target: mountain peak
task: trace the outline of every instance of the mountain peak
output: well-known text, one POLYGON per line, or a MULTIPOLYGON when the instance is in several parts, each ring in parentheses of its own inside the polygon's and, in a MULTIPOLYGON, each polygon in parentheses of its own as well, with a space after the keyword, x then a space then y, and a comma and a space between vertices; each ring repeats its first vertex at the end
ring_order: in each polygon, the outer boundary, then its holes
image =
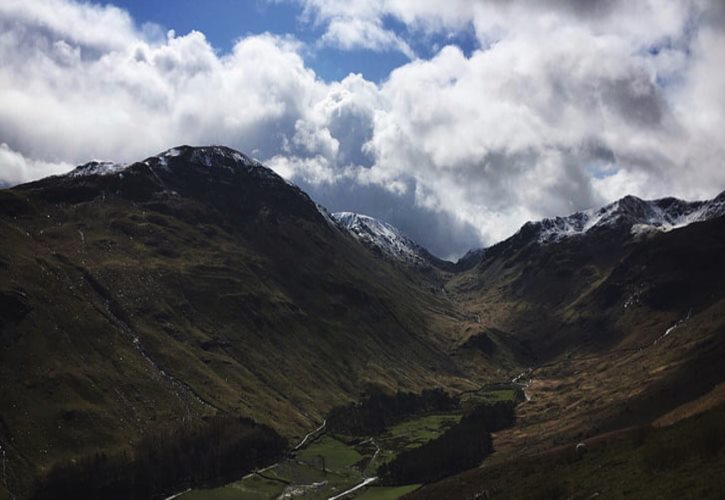
POLYGON ((697 222, 725 215, 725 198, 724 193, 711 200, 690 202, 671 197, 654 200, 644 200, 635 196, 629 195, 601 208, 577 212, 568 216, 544 219, 540 221, 527 223, 519 232, 534 233, 539 243, 549 243, 595 231, 610 229, 623 229, 635 235, 653 231, 668 231, 697 222))
POLYGON ((101 161, 93 161, 80 166, 65 175, 55 176, 17 187, 24 190, 39 190, 44 199, 55 202, 84 202, 109 196, 119 196, 137 201, 164 200, 183 198, 196 200, 216 208, 229 217, 239 219, 260 213, 285 214, 322 223, 322 216, 309 196, 257 161, 238 151, 224 146, 211 146, 195 147, 184 145, 175 147, 141 161, 125 164, 101 161))
POLYGON ((374 250, 393 260, 420 267, 426 267, 433 264, 439 267, 445 266, 445 262, 433 256, 424 248, 411 239, 404 235, 396 228, 390 224, 366 215, 350 212, 338 212, 332 214, 333 219, 345 228, 353 237, 374 250))
MULTIPOLYGON (((267 170, 261 163, 234 149, 224 146, 208 146, 194 147, 186 145, 182 145, 167 150, 144 160, 139 163, 154 168, 166 168, 182 160, 184 164, 191 164, 208 169, 210 172, 216 170, 225 170, 231 172, 240 168, 247 171, 254 168, 260 168, 267 170)), ((120 174, 138 163, 126 164, 121 164, 113 162, 95 160, 77 167, 66 175, 70 177, 101 176, 120 174)))
POLYGON ((633 195, 629 195, 602 207, 581 211, 562 217, 547 218, 537 221, 528 221, 511 237, 484 249, 470 251, 459 260, 458 267, 464 269, 476 264, 487 255, 495 255, 506 249, 521 248, 532 243, 547 245, 587 235, 605 234, 609 237, 618 234, 618 238, 636 237, 655 232, 668 232, 691 224, 725 216, 725 191, 714 198, 703 201, 687 201, 672 197, 668 197, 654 200, 644 200, 633 195))
POLYGON ((242 166, 247 168, 252 167, 264 167, 261 163, 234 149, 224 146, 218 145, 195 147, 184 145, 172 148, 151 158, 157 158, 163 165, 167 165, 170 158, 182 158, 192 163, 196 163, 211 168, 215 167, 230 168, 242 166))
POLYGON ((111 175, 122 171, 129 166, 126 164, 122 164, 106 161, 99 161, 95 160, 79 166, 65 175, 72 177, 79 177, 95 175, 111 175))

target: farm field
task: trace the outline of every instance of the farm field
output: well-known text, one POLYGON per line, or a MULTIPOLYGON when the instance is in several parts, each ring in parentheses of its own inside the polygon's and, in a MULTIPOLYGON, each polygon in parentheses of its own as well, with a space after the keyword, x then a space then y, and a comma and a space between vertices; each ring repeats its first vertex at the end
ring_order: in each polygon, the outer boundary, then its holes
MULTIPOLYGON (((468 394, 462 401, 461 408, 451 412, 438 412, 412 416, 391 426, 380 435, 372 436, 353 436, 322 433, 310 441, 304 448, 290 454, 287 459, 269 468, 253 473, 238 481, 218 488, 190 491, 176 498, 183 500, 256 500, 276 498, 287 494, 290 498, 302 496, 313 499, 327 499, 353 488, 369 478, 375 477, 379 468, 403 451, 416 448, 438 437, 451 427, 459 422, 465 410, 472 404, 488 403, 515 399, 515 389, 498 389, 468 394)), ((415 490, 421 485, 406 485, 393 487, 373 486, 375 482, 347 496, 372 500, 385 500, 398 498, 415 490)))

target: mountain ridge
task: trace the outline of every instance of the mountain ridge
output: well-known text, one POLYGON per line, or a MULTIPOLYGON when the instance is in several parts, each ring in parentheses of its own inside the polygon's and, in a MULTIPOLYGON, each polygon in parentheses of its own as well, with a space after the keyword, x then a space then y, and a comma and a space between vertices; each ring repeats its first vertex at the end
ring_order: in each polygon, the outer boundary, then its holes
POLYGON ((645 237, 656 232, 667 232, 685 227, 693 223, 706 221, 725 215, 725 191, 708 200, 688 201, 673 197, 645 200, 632 195, 628 195, 602 207, 575 212, 567 216, 560 216, 527 222, 511 236, 487 247, 470 250, 456 262, 459 269, 468 269, 489 254, 499 252, 507 248, 517 248, 530 244, 546 245, 591 234, 619 232, 626 237, 645 237))
MULTIPOLYGON (((512 236, 486 247, 472 248, 455 262, 439 258, 413 239, 405 235, 396 227, 386 222, 364 214, 343 211, 330 213, 322 206, 315 204, 320 215, 332 226, 341 226, 355 238, 373 250, 405 264, 422 267, 430 266, 449 271, 462 271, 476 264, 488 251, 512 243, 519 244, 535 241, 540 244, 552 243, 594 231, 628 228, 633 236, 642 236, 655 231, 668 231, 684 227, 689 224, 725 215, 725 190, 711 200, 689 201, 673 197, 646 200, 630 194, 601 207, 575 212, 565 216, 558 216, 525 222, 512 236)), ((196 147, 183 145, 174 147, 139 162, 123 164, 95 160, 79 166, 67 173, 49 177, 19 186, 26 186, 54 178, 73 178, 99 176, 123 177, 124 172, 130 173, 144 165, 154 170, 173 170, 177 158, 186 158, 207 168, 211 174, 233 174, 235 170, 286 183, 308 198, 306 193, 258 161, 229 147, 216 145, 196 147)))
POLYGON ((331 214, 334 220, 350 233, 353 237, 380 254, 402 263, 423 268, 432 266, 444 270, 449 270, 453 267, 454 263, 436 257, 425 248, 410 238, 401 233, 399 229, 388 223, 363 214, 348 212, 336 212, 331 214))
POLYGON ((390 258, 412 265, 430 264, 448 271, 461 271, 472 267, 493 249, 511 244, 519 245, 529 243, 547 244, 559 242, 565 239, 579 237, 588 233, 627 230, 632 237, 644 237, 655 232, 666 232, 682 228, 694 223, 708 220, 725 215, 725 191, 708 200, 689 201, 673 197, 645 200, 630 194, 605 206, 572 213, 566 216, 559 216, 527 222, 512 236, 487 247, 471 249, 454 263, 437 258, 416 241, 402 234, 395 226, 366 215, 350 212, 338 212, 331 215, 356 238, 390 258))

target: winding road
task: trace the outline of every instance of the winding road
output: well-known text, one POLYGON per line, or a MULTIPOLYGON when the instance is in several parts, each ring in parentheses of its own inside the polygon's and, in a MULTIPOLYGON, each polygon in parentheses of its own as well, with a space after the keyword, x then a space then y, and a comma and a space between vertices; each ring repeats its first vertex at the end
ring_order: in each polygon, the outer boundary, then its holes
POLYGON ((327 498, 329 500, 337 500, 360 489, 365 487, 370 484, 378 480, 378 477, 370 477, 372 478, 367 478, 357 485, 335 496, 327 498))
POLYGON ((300 443, 293 448, 293 452, 301 448, 306 442, 310 437, 321 431, 325 429, 327 420, 325 419, 321 425, 316 429, 310 432, 302 439, 300 443))

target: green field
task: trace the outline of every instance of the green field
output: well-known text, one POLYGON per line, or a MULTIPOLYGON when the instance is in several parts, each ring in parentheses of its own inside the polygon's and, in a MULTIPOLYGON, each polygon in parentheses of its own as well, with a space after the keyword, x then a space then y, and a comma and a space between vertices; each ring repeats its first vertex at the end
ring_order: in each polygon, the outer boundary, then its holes
MULTIPOLYGON (((374 476, 380 466, 395 458, 402 451, 418 447, 438 437, 461 420, 463 410, 450 412, 417 415, 393 425, 380 435, 371 437, 323 435, 296 453, 293 458, 285 460, 273 468, 220 488, 190 492, 181 496, 181 500, 253 500, 274 498, 296 487, 305 498, 322 499, 328 498, 358 484, 366 477, 374 476)), ((360 492, 357 498, 372 500, 385 500, 397 498, 416 489, 420 485, 407 485, 399 487, 372 486, 360 492)), ((481 390, 466 396, 465 405, 514 399, 516 392, 512 389, 481 390)))
POLYGON ((281 494, 285 486, 277 482, 266 480, 255 475, 247 479, 218 488, 213 489, 195 490, 182 495, 177 498, 185 500, 260 500, 264 499, 275 498, 281 494))
POLYGON ((184 500, 253 500, 275 498, 287 491, 295 490, 299 497, 324 499, 351 488, 363 480, 362 472, 355 465, 369 461, 370 456, 365 457, 354 448, 331 436, 323 435, 320 439, 310 444, 293 458, 285 460, 276 466, 231 484, 216 489, 192 491, 179 497, 184 500))
POLYGON ((503 389, 483 390, 468 394, 461 398, 462 404, 465 406, 474 406, 480 404, 490 404, 502 401, 515 401, 517 396, 517 390, 512 387, 503 389))
POLYGON ((441 435, 445 430, 459 422, 461 415, 457 413, 447 413, 445 414, 435 414, 417 417, 402 422, 392 427, 378 439, 380 446, 385 450, 389 450, 397 453, 405 449, 416 448, 441 435))
MULTIPOLYGON (((436 437, 460 419, 460 414, 438 414, 416 417, 397 424, 383 435, 373 439, 364 439, 324 435, 299 452, 293 459, 289 459, 272 468, 220 488, 192 491, 180 496, 180 500, 257 500, 275 498, 295 487, 304 492, 304 498, 326 499, 354 486, 363 480, 363 471, 372 476, 380 465, 393 458, 403 449, 418 446, 436 437), (379 447, 380 451, 374 462, 370 462, 379 447)), ((396 488, 372 487, 361 493, 360 498, 379 499, 395 499, 414 489, 417 485, 396 488)))
POLYGON ((412 485, 408 485, 395 487, 370 487, 363 493, 355 498, 361 500, 395 500, 421 486, 417 484, 412 485))
POLYGON ((298 454, 298 458, 302 461, 313 464, 321 464, 321 457, 324 457, 325 466, 328 471, 339 472, 344 470, 361 461, 363 457, 356 449, 328 435, 324 435, 318 440, 314 442, 298 454))

